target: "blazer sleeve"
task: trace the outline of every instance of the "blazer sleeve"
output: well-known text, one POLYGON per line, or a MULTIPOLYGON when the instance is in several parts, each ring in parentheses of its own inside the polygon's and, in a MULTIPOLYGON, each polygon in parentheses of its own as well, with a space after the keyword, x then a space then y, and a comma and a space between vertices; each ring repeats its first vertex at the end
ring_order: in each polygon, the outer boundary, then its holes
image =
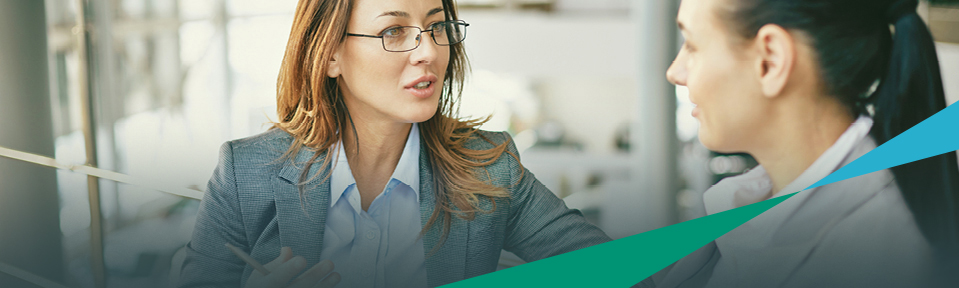
POLYGON ((597 227, 587 222, 579 210, 568 208, 562 200, 557 197, 540 182, 524 167, 520 176, 519 154, 510 136, 503 131, 504 136, 508 142, 508 150, 517 156, 503 155, 508 158, 512 185, 509 216, 507 222, 507 233, 504 245, 505 250, 512 252, 524 260, 530 262, 610 241, 609 237, 597 227))
POLYGON ((224 244, 229 243, 249 252, 237 194, 236 180, 234 172, 233 151, 231 143, 227 142, 221 146, 218 164, 208 184, 208 188, 201 202, 192 239, 187 245, 185 262, 181 268, 181 272, 177 287, 241 287, 241 276, 244 271, 245 263, 226 248, 224 244))

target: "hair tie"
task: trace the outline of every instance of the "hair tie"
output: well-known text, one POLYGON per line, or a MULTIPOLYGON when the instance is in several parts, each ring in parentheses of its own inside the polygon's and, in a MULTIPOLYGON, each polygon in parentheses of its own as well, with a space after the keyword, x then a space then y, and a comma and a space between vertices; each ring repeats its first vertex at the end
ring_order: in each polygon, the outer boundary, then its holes
POLYGON ((917 13, 918 4, 919 4, 918 0, 900 0, 893 3, 886 12, 886 16, 887 20, 891 23, 895 23, 904 17, 913 14, 917 13))

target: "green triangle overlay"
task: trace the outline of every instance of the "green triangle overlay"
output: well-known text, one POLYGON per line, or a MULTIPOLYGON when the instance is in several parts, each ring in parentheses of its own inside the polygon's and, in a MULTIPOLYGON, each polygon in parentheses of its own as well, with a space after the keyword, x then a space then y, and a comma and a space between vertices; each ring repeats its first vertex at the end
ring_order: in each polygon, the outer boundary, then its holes
POLYGON ((728 232, 796 194, 790 194, 669 226, 541 260, 442 286, 450 288, 491 287, 623 287, 632 286, 728 232))
MULTIPOLYGON (((576 251, 461 281, 443 287, 458 288, 499 286, 504 287, 548 286, 555 287, 624 287, 631 286, 641 281, 796 194, 796 192, 750 205, 695 219, 576 251)), ((946 108, 849 164, 807 189, 880 170, 959 149, 953 133, 943 137, 942 131, 954 130, 956 121, 959 117, 959 105, 951 105, 946 108), (948 136, 953 136, 942 141, 937 141, 948 136)))

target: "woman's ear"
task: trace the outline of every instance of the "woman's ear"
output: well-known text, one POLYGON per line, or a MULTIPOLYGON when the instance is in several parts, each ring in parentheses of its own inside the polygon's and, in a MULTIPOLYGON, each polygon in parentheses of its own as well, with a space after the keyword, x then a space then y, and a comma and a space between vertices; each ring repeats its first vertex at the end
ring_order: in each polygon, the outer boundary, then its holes
POLYGON ((780 26, 772 24, 767 24, 758 31, 755 39, 755 43, 758 53, 757 69, 763 94, 767 97, 775 97, 781 94, 786 86, 793 72, 793 67, 796 60, 796 44, 795 40, 789 32, 780 26))
POLYGON ((338 78, 342 73, 340 65, 342 63, 340 60, 340 50, 341 46, 338 46, 335 50, 328 64, 327 76, 331 78, 338 78))

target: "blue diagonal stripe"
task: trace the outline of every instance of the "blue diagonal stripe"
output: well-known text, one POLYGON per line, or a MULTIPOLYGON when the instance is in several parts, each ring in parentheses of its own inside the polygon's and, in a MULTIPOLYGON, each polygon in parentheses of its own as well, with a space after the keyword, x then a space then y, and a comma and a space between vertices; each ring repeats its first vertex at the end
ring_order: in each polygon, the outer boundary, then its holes
MULTIPOLYGON (((610 242, 451 284, 445 287, 465 288, 480 287, 535 287, 539 286, 558 287, 625 287, 642 280, 711 241, 796 194, 792 194, 733 209, 610 242)), ((824 178, 806 190, 953 151, 959 150, 959 105, 952 105, 824 178)))
POLYGON ((857 159, 817 182, 807 189, 811 189, 832 183, 909 163, 950 152, 959 150, 959 105, 952 105, 943 110, 889 141, 857 159))

